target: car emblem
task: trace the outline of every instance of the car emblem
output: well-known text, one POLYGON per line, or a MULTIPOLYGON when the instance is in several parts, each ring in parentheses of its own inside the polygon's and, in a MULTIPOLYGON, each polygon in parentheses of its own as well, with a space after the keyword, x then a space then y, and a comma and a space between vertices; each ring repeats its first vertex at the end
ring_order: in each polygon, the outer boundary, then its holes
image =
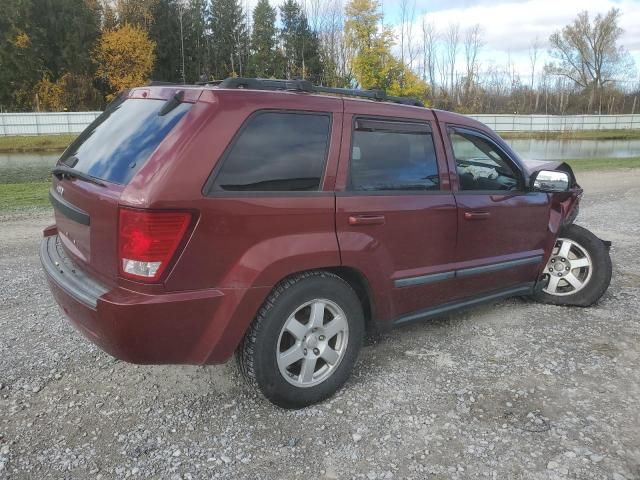
POLYGON ((62 197, 64 192, 64 187, 60 185, 57 185, 56 188, 56 190, 62 197))

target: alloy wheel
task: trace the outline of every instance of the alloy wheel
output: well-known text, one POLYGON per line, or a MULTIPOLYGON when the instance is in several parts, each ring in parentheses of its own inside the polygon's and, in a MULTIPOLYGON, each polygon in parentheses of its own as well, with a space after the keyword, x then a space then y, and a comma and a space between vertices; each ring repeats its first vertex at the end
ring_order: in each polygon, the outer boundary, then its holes
POLYGON ((551 256, 545 268, 544 274, 544 278, 548 278, 548 282, 543 291, 550 295, 561 296, 572 295, 583 289, 587 284, 591 278, 592 272, 592 261, 590 256, 586 249, 573 240, 565 238, 559 238, 556 242, 551 256))
POLYGON ((349 328, 345 313, 336 303, 326 299, 315 299, 300 306, 288 317, 279 335, 276 354, 278 367, 283 377, 294 386, 305 388, 320 384, 333 374, 343 358, 347 349, 349 328))

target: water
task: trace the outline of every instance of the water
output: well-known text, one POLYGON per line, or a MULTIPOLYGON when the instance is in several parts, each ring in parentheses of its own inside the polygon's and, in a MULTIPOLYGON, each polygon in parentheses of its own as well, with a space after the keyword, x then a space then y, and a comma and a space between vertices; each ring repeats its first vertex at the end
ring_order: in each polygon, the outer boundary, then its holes
POLYGON ((0 184, 5 183, 15 183, 45 181, 49 179, 51 169, 55 164, 61 153, 49 153, 0 153, 0 184))
POLYGON ((615 158, 640 157, 640 140, 575 140, 553 139, 548 140, 540 139, 514 139, 505 141, 524 159, 537 160, 555 160, 601 158, 615 158))
MULTIPOLYGON (((522 158, 530 160, 557 160, 587 158, 613 158, 640 157, 640 140, 604 140, 514 139, 507 141, 522 158)), ((0 183, 13 183, 48 180, 51 169, 61 153, 16 153, 4 154, 0 153, 0 183)))

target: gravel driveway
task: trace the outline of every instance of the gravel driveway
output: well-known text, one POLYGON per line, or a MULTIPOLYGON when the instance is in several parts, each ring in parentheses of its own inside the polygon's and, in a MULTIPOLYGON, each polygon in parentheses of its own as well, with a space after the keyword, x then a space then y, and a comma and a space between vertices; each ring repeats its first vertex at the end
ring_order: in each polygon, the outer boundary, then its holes
POLYGON ((0 478, 150 478, 293 479, 305 478, 422 479, 493 478, 504 479, 640 479, 640 170, 585 173, 578 176, 586 191, 578 222, 613 243, 614 276, 611 288, 598 306, 586 309, 545 306, 517 299, 397 330, 364 349, 352 379, 336 397, 320 405, 299 411, 279 410, 244 387, 234 363, 210 367, 166 366, 135 366, 117 361, 97 349, 72 329, 55 306, 45 284, 37 255, 41 228, 51 221, 49 212, 23 212, 0 217, 0 471, 0 478))

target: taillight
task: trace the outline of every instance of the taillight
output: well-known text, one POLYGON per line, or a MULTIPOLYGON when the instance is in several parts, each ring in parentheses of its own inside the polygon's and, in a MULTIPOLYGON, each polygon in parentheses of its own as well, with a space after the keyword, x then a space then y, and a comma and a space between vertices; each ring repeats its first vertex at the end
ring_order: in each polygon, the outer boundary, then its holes
POLYGON ((151 281, 156 281, 160 278, 175 254, 178 247, 182 241, 192 219, 192 214, 188 212, 150 211, 120 208, 119 213, 119 271, 122 276, 138 280, 151 281))

